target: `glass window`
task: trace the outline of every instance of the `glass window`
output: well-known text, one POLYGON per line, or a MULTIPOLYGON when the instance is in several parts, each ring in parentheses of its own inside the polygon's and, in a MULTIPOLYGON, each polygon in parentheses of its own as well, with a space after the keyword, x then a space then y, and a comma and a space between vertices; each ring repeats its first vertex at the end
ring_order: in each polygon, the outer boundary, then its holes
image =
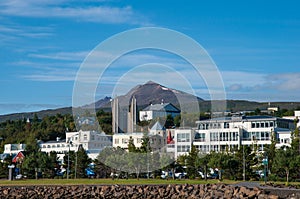
POLYGON ((123 138, 122 140, 122 144, 128 144, 128 139, 127 138, 123 138))
POLYGON ((255 123, 253 121, 251 124, 251 128, 255 128, 255 123))
POLYGON ((119 139, 115 139, 115 144, 119 144, 119 139))
POLYGON ((224 124, 224 128, 229 128, 229 123, 225 122, 224 124))
POLYGON ((84 134, 83 139, 86 140, 87 140, 87 136, 88 135, 84 134))
POLYGON ((269 122, 265 122, 265 127, 268 128, 269 126, 269 122))
POLYGON ((256 128, 259 128, 259 124, 261 123, 256 123, 256 128))

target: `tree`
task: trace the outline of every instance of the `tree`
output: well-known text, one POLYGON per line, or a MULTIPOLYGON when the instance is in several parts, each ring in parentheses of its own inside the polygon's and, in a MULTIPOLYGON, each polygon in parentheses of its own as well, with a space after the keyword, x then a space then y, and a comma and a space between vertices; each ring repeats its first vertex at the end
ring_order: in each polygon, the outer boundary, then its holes
POLYGON ((174 126, 174 119, 172 115, 170 114, 168 114, 166 118, 165 125, 166 128, 169 128, 174 126))
POLYGON ((141 153, 150 153, 151 151, 150 144, 150 140, 148 134, 149 133, 144 133, 142 139, 142 141, 140 149, 139 149, 141 153))
POLYGON ((174 117, 174 124, 176 127, 180 127, 181 121, 181 115, 178 115, 174 117))
POLYGON ((137 149, 134 143, 134 141, 131 135, 128 142, 128 151, 131 152, 137 152, 137 149))
POLYGON ((222 171, 226 169, 227 169, 227 164, 226 164, 228 159, 228 155, 224 153, 220 153, 212 152, 210 154, 210 159, 208 163, 208 164, 210 167, 218 170, 219 177, 219 181, 220 180, 224 179, 222 177, 222 171))
POLYGON ((297 157, 292 148, 285 146, 283 146, 283 147, 277 150, 276 151, 275 159, 274 160, 275 164, 274 165, 278 170, 282 169, 285 171, 286 179, 286 185, 290 184, 289 183, 289 179, 290 171, 294 169, 295 169, 296 166, 299 158, 294 158, 297 157))
POLYGON ((198 157, 198 153, 200 152, 196 149, 195 145, 192 144, 191 151, 188 153, 186 161, 187 165, 186 164, 187 168, 187 174, 189 177, 190 178, 194 178, 198 176, 198 167, 197 169, 196 164, 198 157))
POLYGON ((80 145, 77 152, 76 153, 75 161, 76 177, 82 178, 86 177, 85 170, 89 165, 92 161, 91 160, 88 156, 84 148, 80 145))
POLYGON ((203 170, 201 171, 204 172, 204 178, 206 182, 207 179, 207 174, 208 176, 207 169, 210 157, 209 158, 209 154, 199 154, 197 157, 196 162, 195 160, 195 164, 196 168, 203 170))

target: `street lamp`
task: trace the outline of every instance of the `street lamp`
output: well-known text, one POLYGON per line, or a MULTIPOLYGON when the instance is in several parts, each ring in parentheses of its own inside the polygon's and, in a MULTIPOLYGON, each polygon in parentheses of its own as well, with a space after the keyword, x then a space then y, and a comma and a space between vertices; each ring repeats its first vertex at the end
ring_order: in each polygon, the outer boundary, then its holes
POLYGON ((70 163, 70 146, 72 143, 71 139, 69 137, 68 144, 69 147, 68 152, 68 160, 67 173, 67 179, 69 179, 69 175, 70 163))
POLYGON ((243 181, 247 180, 246 179, 246 167, 245 156, 244 145, 242 145, 243 149, 243 181))
MULTIPOLYGON (((67 179, 69 179, 70 162, 70 147, 73 143, 71 139, 75 136, 76 136, 80 135, 78 134, 79 133, 75 134, 68 138, 68 143, 67 141, 68 145, 68 159, 67 174, 67 179)), ((77 153, 76 155, 75 170, 75 177, 76 179, 77 169, 77 153)))
POLYGON ((242 134, 240 136, 240 132, 238 136, 239 136, 239 141, 240 145, 242 145, 243 161, 243 181, 247 180, 246 179, 246 164, 245 155, 245 151, 243 141, 243 137, 244 129, 243 125, 237 125, 239 126, 235 126, 235 128, 238 128, 242 130, 242 134))

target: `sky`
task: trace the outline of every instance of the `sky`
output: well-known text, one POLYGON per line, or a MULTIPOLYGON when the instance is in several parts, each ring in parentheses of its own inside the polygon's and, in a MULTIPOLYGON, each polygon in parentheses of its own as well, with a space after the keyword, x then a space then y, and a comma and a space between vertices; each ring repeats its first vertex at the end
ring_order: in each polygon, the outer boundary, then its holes
MULTIPOLYGON (((115 35, 135 28, 152 27, 167 28, 183 34, 192 39, 203 47, 215 64, 222 77, 227 99, 236 99, 265 102, 280 101, 300 101, 300 86, 300 14, 299 9, 300 5, 299 1, 215 1, 162 1, 154 0, 150 1, 92 0, 0 0, 0 83, 1 87, 0 104, 0 114, 33 111, 63 107, 72 106, 72 96, 78 72, 88 58, 87 56, 100 44, 115 35)), ((155 81, 169 87, 192 93, 207 100, 211 99, 210 92, 202 76, 196 75, 189 63, 176 54, 150 49, 144 49, 127 53, 111 64, 102 76, 97 88, 95 96, 96 100, 108 96, 114 96, 124 94, 135 85, 144 83, 150 80, 155 81)))

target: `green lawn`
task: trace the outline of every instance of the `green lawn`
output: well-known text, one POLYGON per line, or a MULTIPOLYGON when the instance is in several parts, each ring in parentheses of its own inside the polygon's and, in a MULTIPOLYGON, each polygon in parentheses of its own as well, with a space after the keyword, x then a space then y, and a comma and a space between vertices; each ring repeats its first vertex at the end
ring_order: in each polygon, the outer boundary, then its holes
MULTIPOLYGON (((218 180, 210 180, 206 181, 202 180, 190 180, 186 179, 178 180, 173 180, 151 179, 139 179, 141 180, 133 179, 114 179, 116 180, 108 179, 68 179, 70 180, 64 179, 41 179, 37 180, 31 179, 28 179, 24 180, 16 180, 12 181, 4 180, 0 180, 0 186, 5 186, 26 185, 99 185, 104 184, 108 185, 115 184, 127 184, 131 185, 146 184, 202 184, 211 183, 209 184, 219 183, 218 180)), ((239 182, 237 181, 233 181, 225 180, 221 182, 227 184, 234 184, 239 182)))

